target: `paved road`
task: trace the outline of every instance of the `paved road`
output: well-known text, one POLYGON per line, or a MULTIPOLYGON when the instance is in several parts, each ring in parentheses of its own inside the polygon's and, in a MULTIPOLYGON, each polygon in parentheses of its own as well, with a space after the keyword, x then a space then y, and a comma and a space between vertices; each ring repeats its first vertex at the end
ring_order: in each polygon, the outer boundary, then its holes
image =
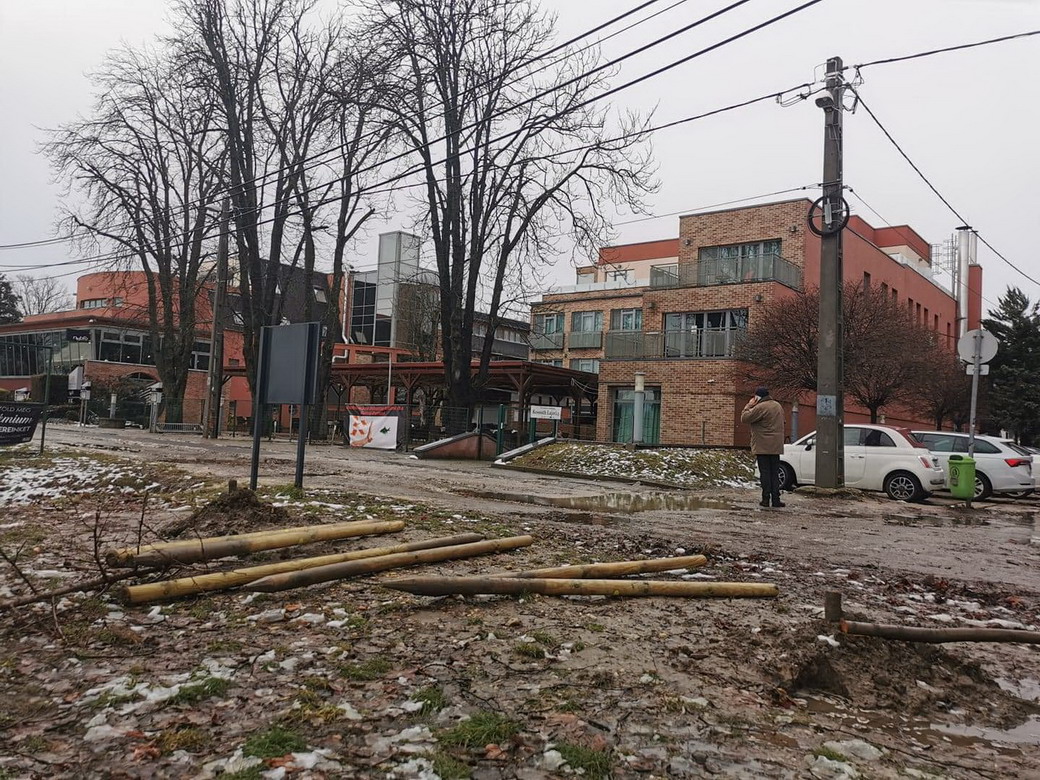
MULTIPOLYGON (((717 490, 707 494, 672 493, 668 499, 652 488, 624 483, 577 480, 493 468, 484 462, 419 460, 405 454, 337 446, 312 446, 307 451, 305 486, 346 489, 382 497, 419 501, 442 508, 472 511, 514 520, 537 517, 555 522, 586 523, 663 536, 682 546, 711 545, 733 553, 756 553, 787 560, 797 559, 820 567, 877 568, 886 572, 929 574, 961 580, 983 580, 1010 589, 1040 593, 1040 532, 1037 528, 1038 500, 987 502, 969 514, 940 499, 924 505, 898 504, 878 496, 857 500, 791 495, 784 510, 758 510, 755 490, 717 490), (576 503, 587 505, 579 508, 549 506, 554 500, 576 503), (620 508, 635 502, 646 509, 634 512, 620 508), (615 500, 598 500, 609 493, 615 500)), ((176 464, 191 472, 210 478, 248 480, 250 443, 245 437, 205 440, 193 435, 153 434, 138 430, 115 431, 55 424, 48 429, 48 445, 59 451, 96 447, 133 458, 176 464)), ((295 442, 266 440, 262 445, 261 484, 284 484, 293 481, 295 442)))

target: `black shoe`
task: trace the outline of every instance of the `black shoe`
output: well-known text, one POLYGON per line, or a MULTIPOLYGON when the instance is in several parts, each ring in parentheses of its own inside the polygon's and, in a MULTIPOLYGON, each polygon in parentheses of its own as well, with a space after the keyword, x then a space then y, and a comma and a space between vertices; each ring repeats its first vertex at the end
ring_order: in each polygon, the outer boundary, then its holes
POLYGON ((771 507, 769 501, 765 500, 758 502, 761 507, 767 508, 771 507))
POLYGON ((772 503, 772 507, 777 508, 782 508, 786 506, 786 504, 778 500, 772 503))

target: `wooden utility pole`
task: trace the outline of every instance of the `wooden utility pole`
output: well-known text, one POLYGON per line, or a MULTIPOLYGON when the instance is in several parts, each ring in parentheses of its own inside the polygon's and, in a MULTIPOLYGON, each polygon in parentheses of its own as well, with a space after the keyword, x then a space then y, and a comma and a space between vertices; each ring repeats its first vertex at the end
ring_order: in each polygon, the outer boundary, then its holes
POLYGON ((826 91, 815 103, 825 111, 823 191, 819 204, 823 208, 818 231, 821 236, 821 252, 817 398, 816 465, 815 485, 827 488, 838 488, 844 486, 843 379, 843 334, 842 288, 843 278, 842 233, 848 214, 843 195, 843 151, 842 147, 844 82, 842 58, 834 57, 827 61, 826 91))
POLYGON ((221 400, 223 381, 223 339, 228 270, 229 201, 225 196, 221 210, 216 269, 216 279, 212 307, 211 347, 209 368, 207 376, 207 391, 204 406, 203 424, 205 437, 218 438, 220 430, 221 410, 221 400))

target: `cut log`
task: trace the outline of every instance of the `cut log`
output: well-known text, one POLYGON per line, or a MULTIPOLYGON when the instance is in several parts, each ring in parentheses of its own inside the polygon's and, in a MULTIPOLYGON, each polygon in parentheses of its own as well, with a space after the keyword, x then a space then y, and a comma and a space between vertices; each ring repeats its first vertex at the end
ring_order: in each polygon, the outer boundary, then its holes
POLYGON ((926 643, 977 642, 1019 643, 1040 644, 1040 631, 1007 629, 971 628, 947 628, 939 629, 846 621, 840 623, 841 632, 852 635, 871 636, 893 640, 926 643))
POLYGON ((159 582, 123 587, 116 592, 124 604, 137 604, 233 588, 271 575, 349 561, 376 557, 405 552, 423 550, 482 541, 483 536, 479 534, 462 534, 456 536, 435 538, 422 541, 285 561, 222 572, 215 572, 159 582))
POLYGON ((311 533, 329 533, 342 528, 348 529, 374 522, 366 520, 327 524, 299 526, 220 536, 193 538, 147 544, 136 547, 123 548, 106 552, 106 561, 110 566, 125 567, 132 565, 134 559, 152 552, 172 552, 197 549, 199 544, 211 545, 219 542, 232 541, 238 542, 242 541, 273 538, 282 535, 304 538, 311 533))
POLYGON ((621 577, 626 575, 694 568, 706 565, 707 559, 702 555, 680 557, 612 562, 578 565, 572 565, 515 572, 506 572, 490 575, 495 578, 567 578, 581 579, 621 577))
POLYGON ((494 577, 408 577, 381 583, 389 588, 427 596, 491 594, 599 595, 614 596, 666 596, 696 598, 713 598, 774 597, 778 595, 777 585, 768 583, 705 582, 594 579, 537 579, 494 577))
POLYGON ((140 566, 159 567, 177 564, 185 564, 288 547, 320 541, 336 540, 361 536, 375 535, 401 531, 404 527, 404 521, 387 521, 383 522, 363 522, 313 527, 298 533, 275 532, 269 535, 243 539, 234 537, 224 540, 211 541, 206 539, 195 540, 181 547, 143 552, 118 565, 125 566, 140 566))
POLYGON ((535 540, 530 536, 518 536, 434 549, 420 552, 402 553, 364 560, 352 561, 266 577, 248 584, 246 590, 262 592, 271 592, 291 589, 319 583, 365 575, 386 570, 442 561, 496 553, 531 545, 535 540))

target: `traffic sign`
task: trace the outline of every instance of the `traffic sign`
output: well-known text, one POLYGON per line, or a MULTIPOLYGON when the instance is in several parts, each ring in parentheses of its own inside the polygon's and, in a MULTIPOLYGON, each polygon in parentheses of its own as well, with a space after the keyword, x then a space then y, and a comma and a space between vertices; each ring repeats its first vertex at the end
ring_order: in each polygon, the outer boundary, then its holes
MULTIPOLYGON (((987 375, 991 372, 989 370, 990 368, 988 364, 980 364, 979 369, 979 374, 983 376, 987 375)), ((974 363, 969 363, 966 367, 966 375, 975 375, 975 367, 974 363)))
POLYGON ((967 332, 958 340, 957 347, 958 354, 964 362, 974 363, 976 356, 976 344, 978 344, 978 358, 980 363, 987 363, 997 354, 999 343, 996 337, 991 333, 982 329, 976 329, 967 332))

